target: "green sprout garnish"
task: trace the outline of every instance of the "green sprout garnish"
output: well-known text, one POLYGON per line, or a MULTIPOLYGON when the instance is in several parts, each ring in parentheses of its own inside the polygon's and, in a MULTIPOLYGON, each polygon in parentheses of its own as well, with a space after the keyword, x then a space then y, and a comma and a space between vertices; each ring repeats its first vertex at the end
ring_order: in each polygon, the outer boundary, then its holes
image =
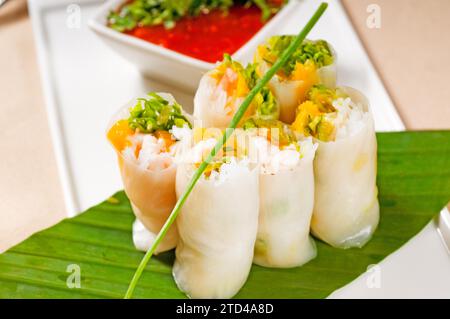
MULTIPOLYGON (((283 66, 282 70, 285 75, 289 76, 295 68, 297 61, 303 64, 309 61, 313 62, 316 66, 318 68, 329 65, 333 63, 333 56, 330 48, 327 42, 323 40, 318 40, 316 41, 304 41, 301 45, 291 57, 287 63, 283 66)), ((286 35, 274 36, 269 39, 267 43, 267 47, 268 51, 266 56, 262 57, 268 63, 272 64, 278 57, 290 44, 294 38, 294 36, 286 35)))
MULTIPOLYGON (((253 101, 256 106, 255 115, 258 118, 265 120, 273 120, 278 119, 279 115, 279 106, 274 96, 270 90, 266 85, 258 92, 253 101)), ((252 64, 248 64, 244 71, 244 76, 248 85, 249 89, 252 89, 260 78, 257 74, 256 70, 258 64, 254 63, 252 64)))
POLYGON ((181 106, 176 102, 171 103, 157 94, 152 92, 148 94, 151 98, 139 98, 137 104, 130 109, 130 116, 128 119, 128 124, 130 128, 134 130, 138 129, 141 133, 152 133, 159 130, 168 131, 174 126, 181 127, 185 125, 192 129, 192 125, 184 115, 183 115, 181 106))

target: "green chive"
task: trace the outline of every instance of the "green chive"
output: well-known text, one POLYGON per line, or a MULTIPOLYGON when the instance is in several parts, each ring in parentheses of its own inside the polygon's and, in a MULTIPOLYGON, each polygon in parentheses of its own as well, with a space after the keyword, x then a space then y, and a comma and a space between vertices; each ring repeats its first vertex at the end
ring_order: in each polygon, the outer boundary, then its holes
POLYGON ((268 71, 257 83, 252 89, 239 108, 232 119, 230 124, 223 135, 222 139, 218 141, 214 148, 205 160, 201 164, 195 172, 185 191, 178 200, 167 220, 156 237, 154 242, 151 247, 146 253, 139 265, 131 281, 124 298, 128 299, 132 297, 135 288, 148 262, 159 244, 165 236, 168 230, 175 220, 181 209, 191 192, 193 188, 209 164, 215 156, 222 148, 242 118, 253 99, 257 94, 270 80, 276 73, 287 61, 299 46, 303 42, 307 35, 321 17, 328 5, 326 2, 321 4, 305 26, 286 49, 278 60, 272 66, 268 71))

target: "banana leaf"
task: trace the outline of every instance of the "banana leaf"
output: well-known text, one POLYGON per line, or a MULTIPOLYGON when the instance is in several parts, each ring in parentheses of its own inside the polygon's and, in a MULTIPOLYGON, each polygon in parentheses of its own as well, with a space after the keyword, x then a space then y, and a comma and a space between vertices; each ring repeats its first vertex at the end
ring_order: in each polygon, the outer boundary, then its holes
MULTIPOLYGON (((367 270, 368 265, 378 263, 403 245, 421 230, 450 200, 450 131, 378 133, 378 179, 381 219, 379 226, 370 242, 362 249, 339 250, 317 241, 318 257, 303 267, 288 269, 272 269, 253 266, 247 282, 236 297, 243 298, 324 298, 337 289, 349 283, 367 270)), ((134 218, 128 200, 123 192, 119 192, 109 199, 74 218, 65 220, 50 228, 35 234, 20 244, 0 255, 0 298, 122 298, 143 253, 135 250, 131 236, 131 229, 134 218), (81 278, 79 285, 74 287, 70 277, 74 270, 70 267, 78 267, 81 278)), ((186 297, 177 289, 171 274, 174 252, 168 252, 152 258, 134 293, 136 298, 182 298, 186 297)))

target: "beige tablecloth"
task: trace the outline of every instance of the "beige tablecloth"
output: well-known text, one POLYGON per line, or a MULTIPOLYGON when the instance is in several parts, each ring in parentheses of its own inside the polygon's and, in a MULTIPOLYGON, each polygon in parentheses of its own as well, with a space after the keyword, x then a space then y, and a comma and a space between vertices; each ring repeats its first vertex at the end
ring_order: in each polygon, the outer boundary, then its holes
MULTIPOLYGON (((25 0, 12 0, 0 9, 0 152, 0 251, 4 250, 27 237, 33 232, 51 225, 63 218, 64 206, 48 126, 38 70, 31 27, 27 13, 25 0)), ((450 1, 446 0, 367 0, 343 0, 344 4, 367 50, 408 128, 413 129, 450 128, 450 90, 447 77, 450 72, 450 38, 446 33, 450 28, 450 1), (366 10, 369 4, 378 4, 381 10, 381 29, 371 29, 366 26, 366 20, 369 14, 366 10)))

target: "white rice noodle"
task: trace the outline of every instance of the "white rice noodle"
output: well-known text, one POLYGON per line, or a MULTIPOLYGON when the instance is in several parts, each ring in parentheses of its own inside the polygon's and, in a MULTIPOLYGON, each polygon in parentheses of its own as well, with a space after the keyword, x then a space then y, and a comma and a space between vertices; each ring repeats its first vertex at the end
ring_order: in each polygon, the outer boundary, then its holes
MULTIPOLYGON (((317 144, 311 143, 313 139, 309 138, 300 143, 300 152, 293 148, 281 150, 277 147, 272 146, 269 156, 261 156, 262 165, 260 179, 260 204, 258 232, 255 247, 254 263, 268 267, 298 267, 316 257, 316 248, 314 242, 309 234, 314 201, 314 188, 313 161, 317 144)), ((260 146, 264 146, 262 141, 257 141, 260 146)))
POLYGON ((235 112, 245 98, 236 98, 228 95, 225 89, 226 83, 228 81, 235 81, 234 77, 237 76, 231 68, 228 68, 225 75, 220 83, 210 75, 215 71, 213 70, 206 73, 201 79, 194 98, 194 117, 200 124, 195 126, 208 127, 213 127, 222 129, 227 128, 235 112))
POLYGON ((331 245, 340 248, 361 247, 370 239, 378 224, 379 218, 379 206, 377 197, 378 193, 376 183, 377 161, 377 145, 372 115, 370 111, 367 99, 359 92, 350 88, 341 88, 351 97, 351 104, 355 111, 348 112, 348 101, 341 100, 336 104, 339 114, 335 121, 337 128, 336 140, 329 142, 318 141, 319 146, 314 163, 315 183, 315 202, 311 226, 313 234, 331 245))
MULTIPOLYGON (((232 161, 231 163, 222 165, 219 175, 226 175, 222 177, 212 175, 208 178, 202 177, 198 182, 182 208, 177 220, 180 238, 176 251, 176 258, 173 270, 173 275, 179 288, 191 298, 229 298, 235 295, 245 283, 251 267, 258 222, 258 169, 249 167, 245 162, 232 161)), ((177 174, 176 187, 178 197, 183 193, 195 169, 192 164, 179 165, 177 174)))
POLYGON ((338 98, 331 103, 336 110, 336 112, 326 114, 325 117, 328 121, 332 122, 335 128, 335 133, 334 140, 344 139, 348 137, 356 134, 365 127, 366 123, 370 121, 371 113, 369 112, 365 112, 362 106, 363 105, 359 105, 352 100, 350 96, 346 98, 338 98))

